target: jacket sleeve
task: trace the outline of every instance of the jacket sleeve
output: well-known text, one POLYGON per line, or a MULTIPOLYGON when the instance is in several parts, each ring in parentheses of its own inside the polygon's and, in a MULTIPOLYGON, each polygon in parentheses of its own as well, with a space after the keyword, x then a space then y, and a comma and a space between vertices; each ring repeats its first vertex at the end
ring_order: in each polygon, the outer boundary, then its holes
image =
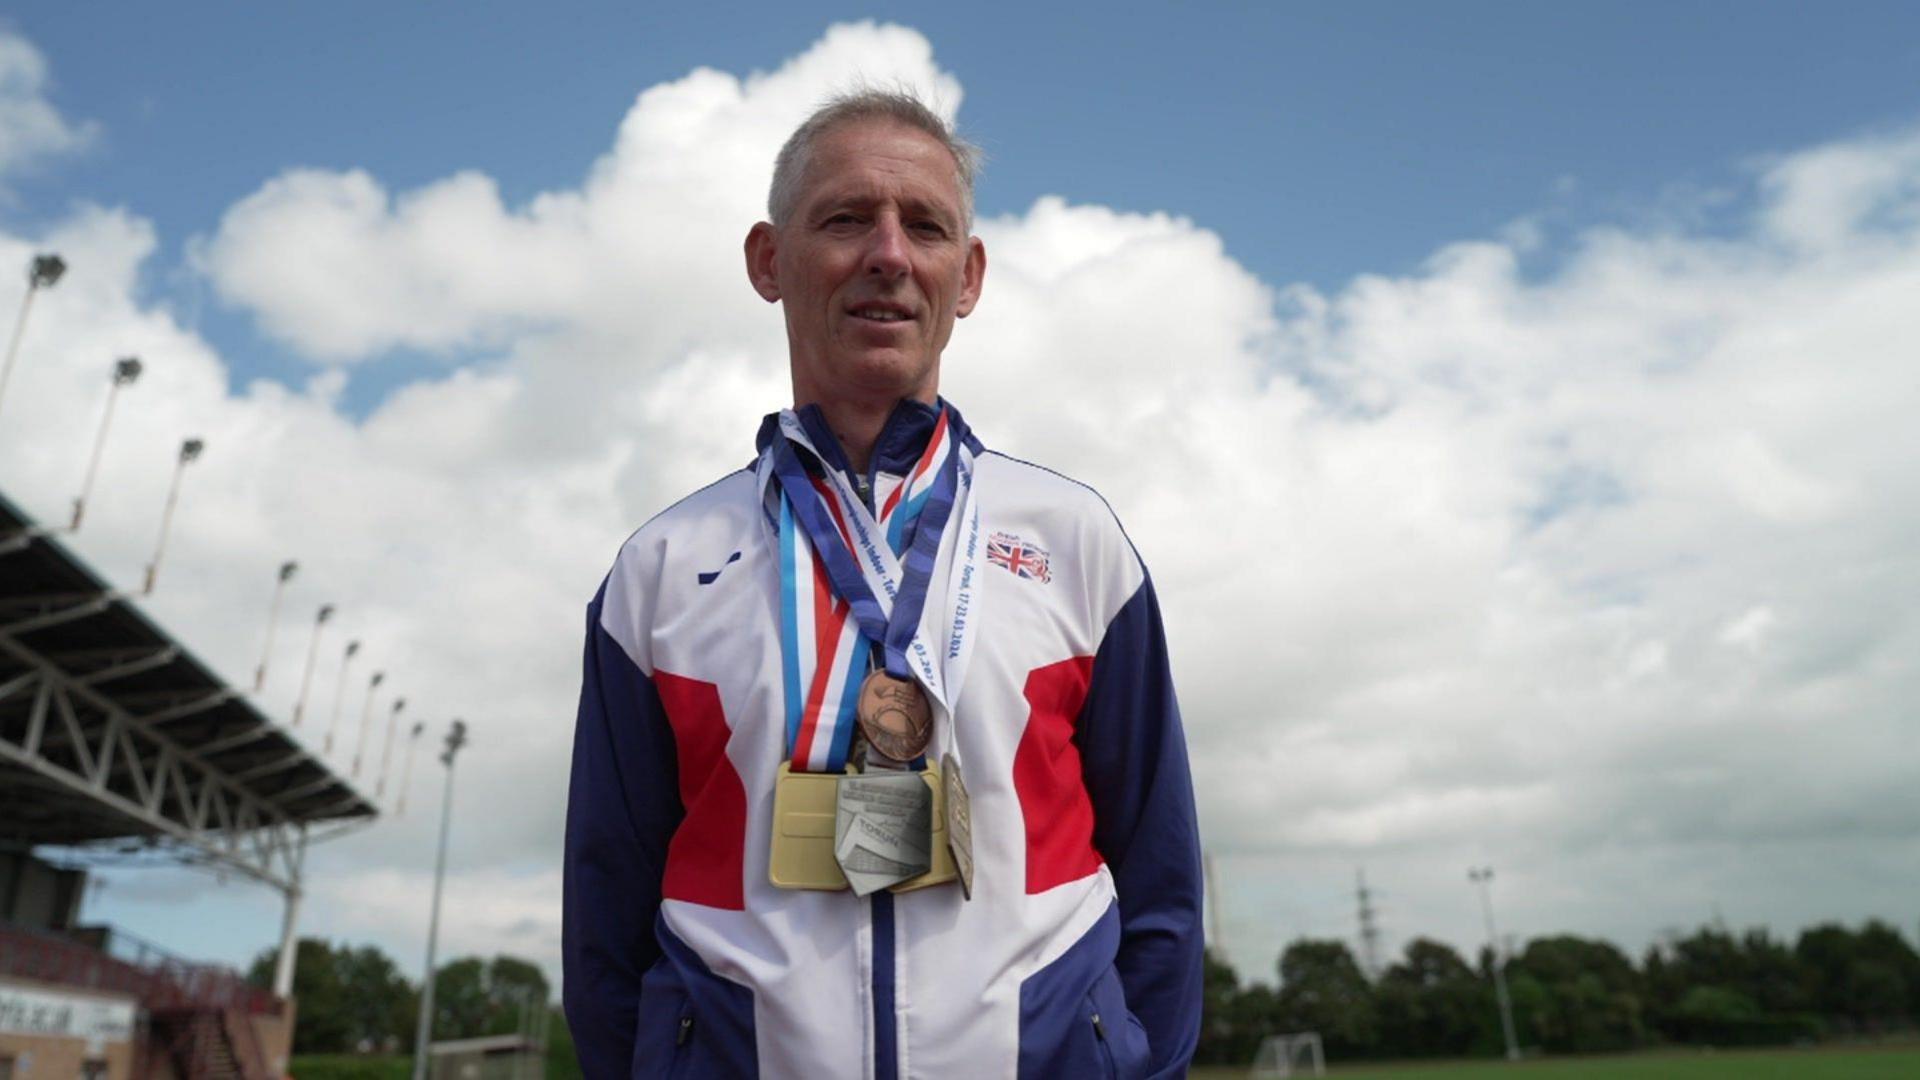
POLYGON ((1076 735, 1094 816, 1094 842, 1114 877, 1122 929, 1116 964, 1129 1005, 1148 1033, 1155 1077, 1183 1075, 1196 1046, 1201 1020, 1203 935, 1201 917, 1201 863, 1196 812, 1183 732, 1171 677, 1161 617, 1150 577, 1146 577, 1110 623, 1097 651, 1076 735))
POLYGON ((675 747, 667 719, 652 682, 601 623, 608 586, 604 584, 588 609, 583 681, 577 718, 565 835, 563 894, 563 1006, 585 1077, 623 1077, 630 1074, 642 977, 662 954, 654 931, 668 844, 683 814, 676 781, 675 747))

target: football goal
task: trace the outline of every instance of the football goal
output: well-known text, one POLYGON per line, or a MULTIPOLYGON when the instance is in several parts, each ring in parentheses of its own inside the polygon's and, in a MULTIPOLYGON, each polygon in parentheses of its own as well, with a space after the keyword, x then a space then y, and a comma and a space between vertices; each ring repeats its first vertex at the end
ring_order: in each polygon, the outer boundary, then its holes
POLYGON ((1266 1036, 1259 1045, 1250 1073, 1253 1080, 1283 1080, 1296 1077, 1321 1077, 1325 1075, 1324 1058, 1320 1036, 1315 1031, 1266 1036))

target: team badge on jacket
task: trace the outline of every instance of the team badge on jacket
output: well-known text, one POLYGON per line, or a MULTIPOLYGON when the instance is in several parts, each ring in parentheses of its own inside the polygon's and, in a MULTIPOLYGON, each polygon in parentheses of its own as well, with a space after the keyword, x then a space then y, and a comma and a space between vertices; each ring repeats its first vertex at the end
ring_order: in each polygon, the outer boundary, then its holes
POLYGON ((988 538, 986 557, 991 564, 1005 568, 1020 577, 1047 583, 1051 581, 1049 552, 1013 534, 997 532, 988 538))

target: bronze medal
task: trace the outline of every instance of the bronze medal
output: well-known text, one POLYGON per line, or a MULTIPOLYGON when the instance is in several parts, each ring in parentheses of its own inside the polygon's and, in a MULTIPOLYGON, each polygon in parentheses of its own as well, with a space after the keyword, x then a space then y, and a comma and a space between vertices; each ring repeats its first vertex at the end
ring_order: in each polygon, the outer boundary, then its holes
POLYGON ((883 670, 875 670, 868 675, 862 685, 857 708, 857 717, 862 732, 873 749, 896 762, 909 762, 920 756, 929 744, 931 733, 931 708, 924 691, 916 681, 896 677, 883 670))

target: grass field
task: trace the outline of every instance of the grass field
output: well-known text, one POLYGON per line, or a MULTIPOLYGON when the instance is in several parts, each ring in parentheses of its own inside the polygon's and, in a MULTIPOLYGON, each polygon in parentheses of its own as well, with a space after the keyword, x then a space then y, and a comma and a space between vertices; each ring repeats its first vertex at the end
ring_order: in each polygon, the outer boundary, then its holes
MULTIPOLYGON (((1476 1080, 1498 1078, 1510 1080, 1702 1080, 1801 1080, 1915 1080, 1920 1077, 1920 1047, 1791 1049, 1764 1051, 1704 1051, 1531 1060, 1515 1064, 1492 1061, 1329 1067, 1328 1077, 1340 1080, 1476 1080)), ((1246 1068, 1206 1067, 1193 1070, 1194 1080, 1246 1080, 1246 1068)))
MULTIPOLYGON (((1667 1053, 1531 1060, 1514 1065, 1489 1061, 1331 1067, 1328 1073, 1330 1080, 1623 1080, 1775 1080, 1915 1080, 1920 1077, 1920 1046, 1905 1047, 1667 1053)), ((411 1060, 405 1057, 339 1056, 295 1057, 290 1070, 295 1080, 406 1080, 411 1060)), ((1193 1080, 1246 1080, 1247 1068, 1200 1067, 1192 1071, 1193 1080)))

